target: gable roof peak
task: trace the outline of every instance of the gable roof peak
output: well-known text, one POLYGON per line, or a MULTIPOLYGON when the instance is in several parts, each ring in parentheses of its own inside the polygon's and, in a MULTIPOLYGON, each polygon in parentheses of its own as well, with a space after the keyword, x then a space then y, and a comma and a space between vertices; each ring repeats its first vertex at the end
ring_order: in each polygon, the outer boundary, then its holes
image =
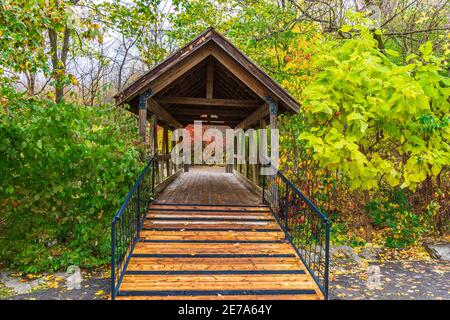
POLYGON ((184 46, 176 51, 154 67, 149 71, 127 87, 115 96, 117 104, 127 103, 137 95, 146 90, 151 83, 153 81, 170 69, 177 67, 179 63, 191 56, 196 54, 202 47, 211 41, 221 49, 225 54, 233 59, 242 68, 267 89, 271 96, 276 100, 280 101, 284 107, 292 112, 298 113, 300 104, 284 89, 263 70, 258 66, 229 40, 212 26, 210 26, 204 31, 184 46))

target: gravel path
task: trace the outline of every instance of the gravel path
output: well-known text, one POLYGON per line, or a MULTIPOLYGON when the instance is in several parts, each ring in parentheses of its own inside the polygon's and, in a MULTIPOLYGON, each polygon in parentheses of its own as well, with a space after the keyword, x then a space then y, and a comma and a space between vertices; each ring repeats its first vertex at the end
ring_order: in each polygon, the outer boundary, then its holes
POLYGON ((450 262, 442 261, 387 261, 382 263, 373 262, 369 264, 365 270, 353 271, 349 273, 345 272, 333 276, 330 282, 330 298, 343 300, 350 299, 401 300, 450 300, 450 262))
POLYGON ((10 295, 2 299, 15 300, 100 300, 109 299, 110 285, 110 278, 106 275, 104 271, 95 271, 91 272, 82 272, 83 280, 81 283, 81 288, 68 290, 64 279, 58 279, 53 276, 40 286, 28 293, 15 295, 10 295))
MULTIPOLYGON (((330 299, 349 300, 373 299, 394 300, 400 299, 405 300, 450 300, 450 262, 430 260, 428 261, 371 261, 363 266, 347 265, 341 264, 333 266, 330 278, 330 299)), ((20 300, 24 299, 41 300, 100 300, 109 298, 110 286, 110 279, 104 271, 100 272, 83 272, 83 279, 80 289, 67 290, 64 281, 49 280, 43 286, 36 288, 31 292, 26 294, 3 296, 3 299, 20 300)))

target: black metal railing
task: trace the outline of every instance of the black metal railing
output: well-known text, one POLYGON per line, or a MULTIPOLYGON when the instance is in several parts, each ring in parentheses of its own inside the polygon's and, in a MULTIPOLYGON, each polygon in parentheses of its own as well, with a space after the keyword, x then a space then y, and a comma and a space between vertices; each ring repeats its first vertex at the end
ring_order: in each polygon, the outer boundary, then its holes
POLYGON ((111 298, 114 300, 117 294, 129 260, 134 247, 139 239, 139 234, 146 217, 148 206, 154 198, 155 192, 155 175, 157 164, 157 156, 154 156, 148 163, 138 177, 112 222, 111 235, 111 298))
POLYGON ((294 246, 304 264, 324 295, 325 299, 328 299, 329 257, 330 223, 326 216, 288 179, 279 171, 274 169, 275 173, 272 175, 261 175, 263 203, 267 204, 285 232, 287 238, 294 246))

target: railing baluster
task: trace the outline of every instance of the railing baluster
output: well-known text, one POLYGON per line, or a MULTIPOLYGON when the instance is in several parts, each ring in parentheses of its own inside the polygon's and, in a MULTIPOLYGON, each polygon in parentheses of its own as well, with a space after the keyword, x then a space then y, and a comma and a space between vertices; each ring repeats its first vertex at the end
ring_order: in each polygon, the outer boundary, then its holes
POLYGON ((265 197, 265 192, 266 176, 264 175, 262 175, 262 203, 265 204, 266 204, 265 197))
POLYGON ((111 271, 112 269, 111 276, 111 297, 113 301, 115 298, 115 252, 115 222, 112 223, 111 236, 112 241, 111 256, 111 271))
POLYGON ((269 205, 272 211, 285 231, 286 237, 294 246, 307 269, 321 290, 325 298, 328 299, 329 273, 329 256, 330 224, 325 215, 307 199, 305 195, 301 192, 281 172, 277 171, 276 175, 267 177, 261 174, 262 184, 262 197, 263 203, 269 205), (324 255, 321 251, 325 251, 324 255))
POLYGON ((287 230, 286 237, 289 231, 288 224, 288 205, 289 207, 288 198, 288 186, 286 182, 285 184, 285 198, 284 202, 283 211, 285 228, 286 232, 287 230))
POLYGON ((157 162, 155 155, 148 163, 139 176, 113 220, 111 228, 111 298, 115 299, 118 293, 125 269, 131 255, 133 249, 140 236, 140 231, 144 221, 147 208, 150 201, 154 196, 155 190, 155 169, 157 162), (151 196, 150 193, 150 186, 151 188, 151 196))
POLYGON ((329 256, 330 236, 330 223, 327 219, 325 222, 326 226, 326 236, 325 247, 326 245, 325 254, 325 264, 324 281, 325 295, 325 299, 328 299, 329 291, 329 256))
POLYGON ((141 189, 140 185, 138 185, 137 192, 137 220, 136 229, 137 239, 139 239, 139 233, 141 210, 141 194, 140 194, 141 189))

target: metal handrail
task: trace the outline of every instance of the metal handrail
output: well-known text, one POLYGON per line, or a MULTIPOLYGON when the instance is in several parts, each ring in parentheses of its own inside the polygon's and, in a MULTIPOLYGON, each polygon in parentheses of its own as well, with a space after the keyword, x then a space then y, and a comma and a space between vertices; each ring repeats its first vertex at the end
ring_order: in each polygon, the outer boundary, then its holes
POLYGON ((157 155, 155 155, 149 161, 138 177, 112 221, 111 232, 111 298, 114 300, 119 290, 122 280, 133 250, 139 239, 140 231, 143 225, 148 206, 154 198, 155 190, 155 166, 157 163, 157 155))
POLYGON ((286 239, 290 241, 294 247, 303 263, 323 294, 325 299, 328 299, 329 275, 329 263, 330 223, 328 219, 296 186, 279 171, 277 169, 275 175, 262 175, 262 197, 263 203, 268 204, 272 212, 285 233, 286 239))

